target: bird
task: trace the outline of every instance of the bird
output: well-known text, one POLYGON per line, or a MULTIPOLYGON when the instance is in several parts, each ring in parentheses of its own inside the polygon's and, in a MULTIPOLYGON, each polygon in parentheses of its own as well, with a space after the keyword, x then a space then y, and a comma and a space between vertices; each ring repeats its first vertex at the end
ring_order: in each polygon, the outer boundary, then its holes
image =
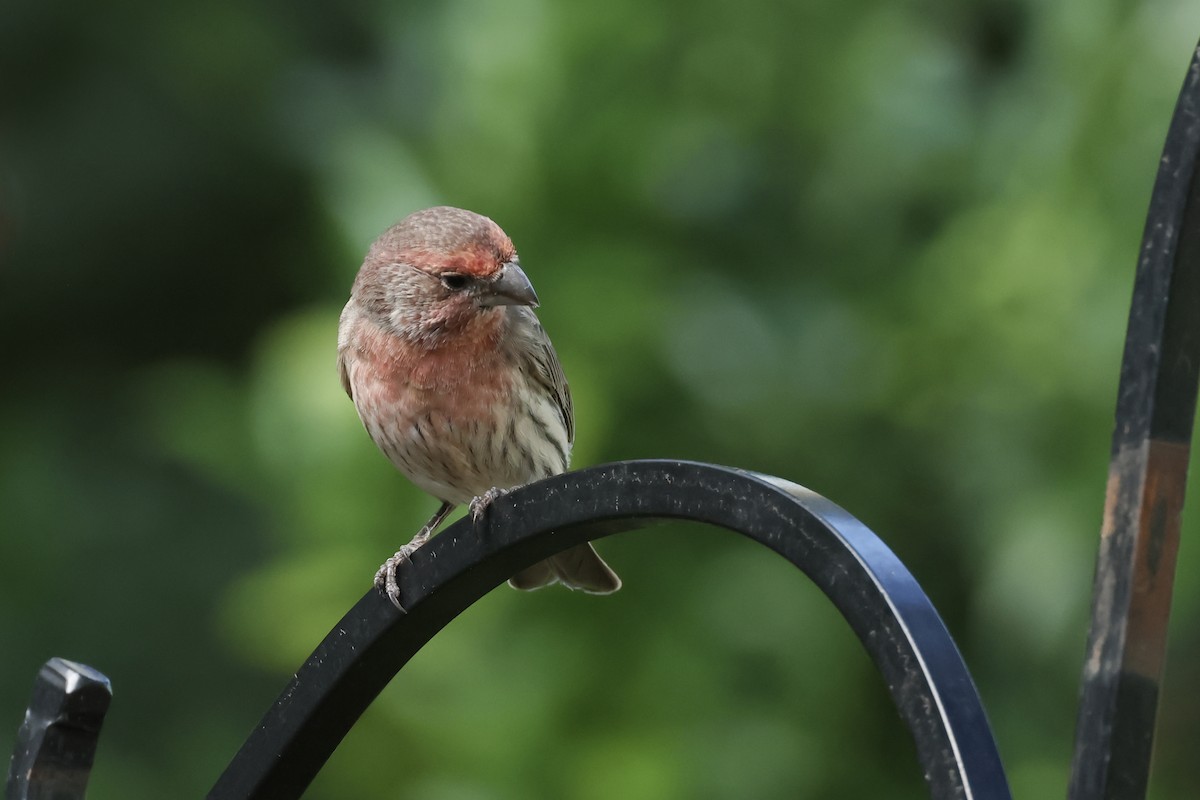
MULTIPOLYGON (((441 503, 421 530, 378 568, 374 583, 402 612, 396 569, 427 541, 456 506, 467 504, 476 523, 494 499, 508 490, 567 471, 576 429, 571 394, 557 355, 534 310, 539 300, 510 239, 492 219, 465 209, 441 206, 413 212, 383 232, 369 247, 339 321, 337 363, 340 380, 370 438, 406 479, 441 503)), ((532 590, 556 583, 592 594, 609 594, 621 588, 621 580, 587 541, 521 571, 508 580, 515 589, 532 590)))

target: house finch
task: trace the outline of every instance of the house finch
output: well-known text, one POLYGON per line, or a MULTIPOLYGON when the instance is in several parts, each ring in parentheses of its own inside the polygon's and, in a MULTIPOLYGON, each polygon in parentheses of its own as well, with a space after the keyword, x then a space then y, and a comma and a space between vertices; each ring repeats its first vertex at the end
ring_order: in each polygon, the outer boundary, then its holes
MULTIPOLYGON (((364 427, 379 448, 410 481, 442 502, 439 508, 421 530, 379 569, 374 582, 400 608, 396 568, 427 540, 455 506, 467 502, 475 520, 501 491, 566 471, 574 434, 572 400, 558 358, 533 310, 539 303, 508 236, 489 218, 458 208, 436 207, 412 214, 384 232, 370 247, 339 322, 338 364, 342 385, 354 403, 364 427)), ((603 595, 620 589, 620 579, 586 542, 520 572, 508 581, 513 587, 530 591, 559 581, 569 588, 603 595)))

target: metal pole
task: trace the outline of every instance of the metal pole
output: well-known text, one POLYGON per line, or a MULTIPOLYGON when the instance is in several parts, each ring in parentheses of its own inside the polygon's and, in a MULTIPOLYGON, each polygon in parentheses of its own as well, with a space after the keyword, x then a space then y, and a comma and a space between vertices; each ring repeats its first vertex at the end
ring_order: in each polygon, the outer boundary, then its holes
POLYGON ((1092 619, 1085 661, 1069 796, 1070 800, 1141 800, 1146 794, 1159 690, 1165 657, 1166 639, 1200 368, 1200 183, 1196 179, 1200 146, 1200 50, 1194 55, 1172 119, 1150 204, 1136 276, 1119 387, 1114 438, 1093 594, 1092 619))

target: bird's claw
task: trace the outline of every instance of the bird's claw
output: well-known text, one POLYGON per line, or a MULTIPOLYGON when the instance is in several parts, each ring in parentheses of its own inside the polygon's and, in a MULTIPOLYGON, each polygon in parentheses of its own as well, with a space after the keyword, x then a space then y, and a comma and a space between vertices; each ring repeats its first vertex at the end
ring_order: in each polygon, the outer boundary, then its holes
POLYGON ((397 570, 402 563, 411 562, 411 555, 421 544, 411 542, 402 547, 382 564, 375 576, 374 583, 377 589, 384 593, 396 608, 402 612, 406 612, 400 601, 400 589, 397 578, 397 570))
POLYGON ((374 581, 375 586, 384 593, 399 611, 407 613, 400 601, 400 589, 397 578, 397 570, 402 563, 411 563, 411 555, 429 540, 435 530, 450 512, 453 507, 449 502, 443 502, 440 508, 409 542, 400 548, 394 555, 387 559, 377 572, 374 581))
POLYGON ((478 523, 492 503, 498 498, 507 493, 507 490, 493 487, 482 494, 473 498, 469 505, 469 511, 473 522, 478 523))

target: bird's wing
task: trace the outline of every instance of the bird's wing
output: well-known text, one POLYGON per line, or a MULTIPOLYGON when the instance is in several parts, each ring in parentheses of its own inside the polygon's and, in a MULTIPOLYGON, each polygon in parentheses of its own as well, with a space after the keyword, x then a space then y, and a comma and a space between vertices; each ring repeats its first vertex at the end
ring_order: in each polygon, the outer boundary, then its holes
POLYGON ((548 337, 534 313, 525 307, 520 307, 519 312, 527 324, 525 328, 533 346, 523 349, 527 355, 531 366, 529 373, 546 388, 559 410, 566 430, 568 443, 573 443, 575 430, 572 399, 567 381, 556 353, 548 337))
POLYGON ((339 348, 337 360, 337 365, 341 384, 347 395, 353 400, 353 395, 350 380, 349 372, 344 349, 339 348))

